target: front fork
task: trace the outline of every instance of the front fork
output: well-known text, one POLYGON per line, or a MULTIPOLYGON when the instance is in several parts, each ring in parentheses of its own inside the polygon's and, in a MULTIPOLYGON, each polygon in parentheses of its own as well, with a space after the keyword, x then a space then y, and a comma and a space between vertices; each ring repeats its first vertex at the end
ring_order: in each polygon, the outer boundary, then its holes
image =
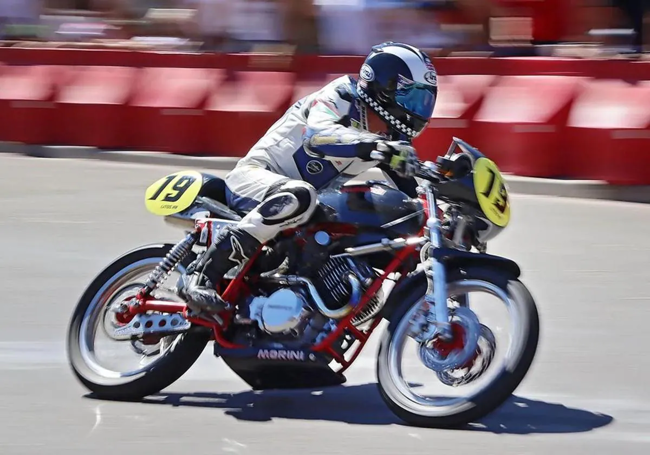
POLYGON ((439 335, 444 341, 452 338, 451 325, 449 321, 449 309, 447 303, 447 283, 445 266, 435 258, 433 252, 442 246, 443 242, 440 221, 437 215, 437 204, 435 188, 430 182, 424 180, 421 190, 426 196, 429 215, 426 224, 430 243, 428 258, 425 264, 425 272, 428 282, 428 290, 425 296, 426 309, 423 315, 426 321, 418 321, 425 324, 426 330, 417 330, 416 341, 424 342, 432 339, 434 335, 439 335))

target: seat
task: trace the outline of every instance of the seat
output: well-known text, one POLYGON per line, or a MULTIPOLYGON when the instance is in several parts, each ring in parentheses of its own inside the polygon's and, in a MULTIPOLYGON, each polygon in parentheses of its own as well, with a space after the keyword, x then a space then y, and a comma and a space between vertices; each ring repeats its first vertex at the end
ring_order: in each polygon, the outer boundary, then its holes
POLYGON ((198 195, 208 197, 223 204, 227 205, 226 191, 226 187, 225 180, 217 176, 210 174, 206 173, 202 173, 203 177, 203 184, 198 195))
POLYGON ((241 212, 237 212, 228 206, 225 181, 221 177, 206 173, 202 173, 203 177, 204 177, 203 184, 199 192, 199 196, 203 197, 205 206, 213 213, 218 216, 235 221, 239 221, 244 214, 241 212))

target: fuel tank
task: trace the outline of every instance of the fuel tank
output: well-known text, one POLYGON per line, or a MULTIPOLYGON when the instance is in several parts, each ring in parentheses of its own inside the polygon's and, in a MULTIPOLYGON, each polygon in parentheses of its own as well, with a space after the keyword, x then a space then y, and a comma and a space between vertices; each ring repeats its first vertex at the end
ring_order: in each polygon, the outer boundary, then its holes
POLYGON ((361 232, 382 234, 391 237, 402 237, 416 235, 425 221, 423 206, 419 200, 411 198, 406 194, 382 182, 371 182, 361 184, 347 185, 336 189, 324 190, 318 194, 319 206, 314 218, 314 222, 341 223, 357 227, 361 232))

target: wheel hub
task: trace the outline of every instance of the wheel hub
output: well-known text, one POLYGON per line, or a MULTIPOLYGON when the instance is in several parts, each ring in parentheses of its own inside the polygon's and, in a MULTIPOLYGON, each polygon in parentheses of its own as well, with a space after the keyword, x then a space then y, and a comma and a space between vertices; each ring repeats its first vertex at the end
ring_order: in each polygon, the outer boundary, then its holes
POLYGON ((119 327, 129 324, 137 313, 131 311, 131 306, 139 291, 143 285, 139 283, 133 283, 123 287, 117 291, 111 300, 107 303, 106 307, 105 316, 110 318, 110 325, 119 327))
POLYGON ((496 351, 496 340, 491 330, 486 325, 481 325, 481 332, 477 348, 473 357, 467 363, 456 369, 452 369, 436 373, 438 377, 443 384, 454 387, 467 384, 474 381, 483 375, 487 370, 491 364, 496 351))
POLYGON ((454 350, 462 350, 465 344, 465 331, 463 327, 455 321, 451 325, 451 340, 445 340, 438 336, 432 343, 432 348, 438 351, 442 357, 447 358, 454 350))
POLYGON ((443 340, 438 336, 428 342, 420 343, 418 350, 419 357, 425 366, 433 371, 440 372, 447 370, 459 368, 471 363, 476 356, 480 330, 480 323, 474 312, 468 308, 460 307, 452 310, 451 324, 452 330, 452 336, 450 341, 443 340))

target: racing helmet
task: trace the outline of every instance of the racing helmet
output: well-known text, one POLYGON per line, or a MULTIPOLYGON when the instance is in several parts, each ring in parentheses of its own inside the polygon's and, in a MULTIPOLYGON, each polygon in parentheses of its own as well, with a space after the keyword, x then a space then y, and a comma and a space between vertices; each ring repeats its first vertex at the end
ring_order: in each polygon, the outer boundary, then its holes
POLYGON ((410 139, 417 137, 426 127, 434 110, 438 92, 436 71, 430 59, 424 52, 410 45, 392 42, 387 42, 374 46, 361 67, 357 84, 357 91, 360 99, 384 120, 392 134, 405 135, 410 139))

